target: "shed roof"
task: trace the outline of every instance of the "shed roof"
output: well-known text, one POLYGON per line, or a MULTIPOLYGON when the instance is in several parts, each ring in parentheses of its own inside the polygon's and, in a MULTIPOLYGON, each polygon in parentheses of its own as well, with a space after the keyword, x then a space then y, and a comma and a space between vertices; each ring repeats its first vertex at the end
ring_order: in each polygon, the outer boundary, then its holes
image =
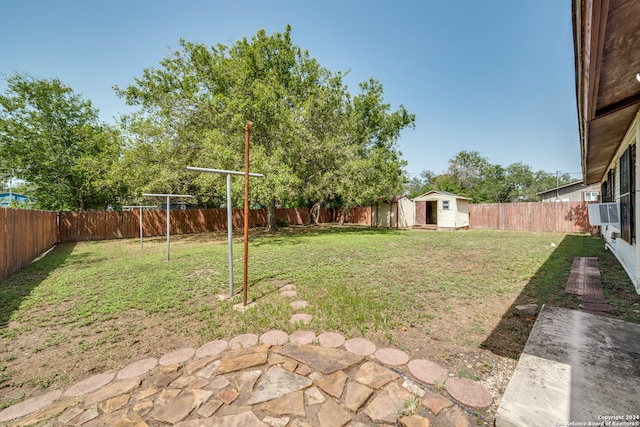
POLYGON ((455 194, 450 192, 437 190, 431 190, 421 195, 414 198, 413 200, 428 198, 428 196, 437 196, 435 195, 446 196, 452 198, 465 200, 469 200, 469 198, 458 195, 455 194))

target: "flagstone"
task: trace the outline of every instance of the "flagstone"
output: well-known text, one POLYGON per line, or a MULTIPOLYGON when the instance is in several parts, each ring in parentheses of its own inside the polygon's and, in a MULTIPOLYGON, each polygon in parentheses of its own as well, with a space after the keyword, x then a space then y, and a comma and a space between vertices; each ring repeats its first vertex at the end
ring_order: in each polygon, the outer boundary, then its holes
POLYGON ((362 384, 366 385, 375 389, 378 389, 393 380, 399 378, 399 374, 396 373, 387 368, 372 362, 367 362, 358 368, 353 377, 357 381, 362 384))
POLYGON ((229 351, 221 360, 220 366, 216 369, 218 374, 222 374, 236 371, 267 363, 268 351, 271 345, 265 344, 260 346, 252 347, 229 351))
POLYGON ((431 393, 425 397, 422 401, 422 405, 429 409, 436 417, 444 409, 452 406, 453 402, 438 393, 431 393))
POLYGON ((261 410, 265 410, 275 415, 289 415, 302 417, 306 417, 306 413, 304 403, 304 395, 302 390, 293 392, 264 403, 258 408, 261 410))
POLYGON ((216 360, 216 361, 208 365, 202 369, 198 371, 197 371, 196 375, 201 378, 209 379, 217 370, 221 362, 221 360, 216 360))
POLYGON ((96 391, 86 399, 84 403, 88 406, 103 401, 121 394, 130 393, 134 389, 139 386, 141 382, 140 378, 132 378, 114 383, 111 383, 96 391))
POLYGON ((205 356, 194 361, 190 363, 184 368, 184 372, 189 375, 193 374, 202 369, 208 365, 216 359, 212 356, 205 356))
POLYGON ((365 385, 353 381, 349 381, 346 385, 346 390, 345 394, 344 405, 353 412, 357 412, 360 408, 367 400, 371 395, 373 393, 373 389, 365 385))
POLYGON ((136 403, 131 407, 132 411, 136 413, 141 416, 145 416, 153 409, 154 405, 152 401, 150 400, 147 400, 139 402, 136 403))
POLYGON ((122 394, 124 395, 117 396, 99 403, 98 408, 104 413, 111 413, 123 408, 129 401, 130 397, 130 394, 122 394))
POLYGON ((286 427, 291 419, 288 417, 276 418, 274 417, 266 416, 262 421, 272 427, 286 427))
POLYGON ((414 396, 395 382, 391 382, 381 390, 379 394, 366 406, 363 412, 373 421, 377 423, 395 423, 404 409, 404 402, 408 399, 414 396))
POLYGON ((255 384, 258 379, 262 374, 262 370, 254 370, 252 371, 246 371, 229 377, 230 382, 234 384, 236 390, 240 393, 248 393, 252 391, 255 384))
POLYGON ((301 390, 313 384, 309 379, 290 372, 278 366, 272 366, 261 379, 248 402, 249 405, 265 402, 295 391, 301 390))
POLYGON ((213 398, 215 399, 211 399, 198 409, 198 414, 203 417, 208 418, 212 416, 224 403, 221 399, 213 398))
POLYGON ((341 427, 347 424, 352 419, 352 415, 341 406, 331 399, 330 399, 321 405, 317 415, 320 427, 341 427))
POLYGON ((185 419, 197 406, 197 395, 192 391, 188 392, 184 392, 166 404, 156 408, 151 412, 150 417, 154 420, 171 424, 175 424, 185 419))
POLYGON ((273 351, 278 352, 307 365, 313 369, 326 374, 332 373, 349 367, 361 361, 363 357, 344 350, 339 349, 301 344, 290 343, 273 351))
POLYGON ((236 390, 232 389, 227 389, 220 392, 216 395, 216 398, 222 401, 228 405, 230 405, 239 395, 239 394, 236 390))
POLYGON ((324 403, 326 400, 322 393, 321 392, 318 388, 314 386, 304 391, 304 396, 305 394, 308 404, 308 405, 312 405, 324 403))
POLYGON ((320 388, 330 395, 335 397, 340 398, 343 392, 345 383, 346 383, 348 376, 342 371, 338 371, 324 378, 318 385, 320 388))

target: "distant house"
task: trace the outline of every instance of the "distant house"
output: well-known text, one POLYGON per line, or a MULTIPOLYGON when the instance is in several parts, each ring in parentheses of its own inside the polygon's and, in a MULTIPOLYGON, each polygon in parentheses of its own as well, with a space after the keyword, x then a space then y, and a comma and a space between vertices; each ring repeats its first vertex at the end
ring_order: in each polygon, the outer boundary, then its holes
POLYGON ((413 201, 406 196, 394 196, 391 201, 377 203, 372 206, 371 222, 373 227, 404 228, 409 228, 414 226, 415 216, 415 210, 413 201))
POLYGON ((415 206, 415 226, 429 228, 444 230, 464 229, 469 227, 469 199, 449 192, 435 190, 431 190, 413 199, 415 206))
POLYGON ((23 204, 30 203, 31 199, 30 197, 25 195, 15 193, 11 193, 5 192, 7 193, 0 193, 0 206, 5 208, 11 206, 13 201, 13 204, 23 204))
POLYGON ((558 201, 567 202, 579 201, 596 202, 600 201, 600 185, 596 183, 586 186, 582 180, 556 187, 537 193, 541 198, 543 202, 554 202, 558 201))

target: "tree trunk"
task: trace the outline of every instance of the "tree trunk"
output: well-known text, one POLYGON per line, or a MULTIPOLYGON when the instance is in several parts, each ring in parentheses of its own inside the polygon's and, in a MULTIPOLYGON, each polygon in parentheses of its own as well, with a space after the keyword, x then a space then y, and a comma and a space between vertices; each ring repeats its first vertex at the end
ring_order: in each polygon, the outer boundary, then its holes
POLYGON ((319 225, 319 220, 320 212, 322 201, 316 201, 313 205, 310 212, 311 222, 314 225, 319 225))
POLYGON ((278 230, 277 226, 276 217, 276 199, 272 198, 267 207, 267 226, 266 231, 271 233, 278 230))
POLYGON ((346 218, 347 215, 350 209, 345 207, 343 207, 340 212, 340 214, 339 225, 342 226, 345 224, 346 218))

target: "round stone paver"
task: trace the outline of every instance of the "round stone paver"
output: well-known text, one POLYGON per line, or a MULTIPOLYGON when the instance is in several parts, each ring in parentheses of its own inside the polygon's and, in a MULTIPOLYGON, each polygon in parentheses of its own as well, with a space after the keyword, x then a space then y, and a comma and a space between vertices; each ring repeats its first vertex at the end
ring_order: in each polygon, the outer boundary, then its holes
POLYGON ((377 350, 374 354, 377 359, 381 362, 388 365, 395 366, 403 365, 409 361, 409 356, 404 352, 400 350, 393 348, 382 348, 377 350))
POLYGON ((158 359, 152 358, 148 358, 132 363, 118 372, 117 377, 119 379, 126 379, 141 376, 148 372, 154 368, 158 365, 158 359))
POLYGON ((284 291, 280 292, 280 295, 283 297, 293 297, 297 295, 297 292, 294 290, 286 290, 288 291, 284 291))
POLYGON ((80 382, 71 387, 64 392, 64 396, 71 397, 76 397, 84 395, 94 391, 102 387, 110 382, 115 378, 115 374, 111 373, 104 373, 102 374, 95 375, 80 382))
POLYGON ((364 356, 368 356, 375 353, 376 347, 374 343, 370 341, 363 338, 352 338, 354 339, 347 340, 344 344, 345 349, 353 353, 358 354, 364 356))
POLYGON ((299 300, 300 301, 295 301, 290 303, 290 306, 295 310, 306 308, 308 306, 308 302, 307 301, 299 300))
POLYGON ((453 377, 446 380, 446 389, 450 396, 462 405, 477 409, 483 409, 489 407, 493 401, 493 397, 483 385, 475 381, 465 378, 459 378, 453 377))
POLYGON ((310 323, 312 318, 311 314, 299 313, 295 314, 291 317, 290 322, 292 324, 301 323, 306 325, 310 323))
POLYGON ((164 366, 182 363, 193 357, 195 353, 195 349, 191 348, 181 348, 166 354, 160 358, 159 363, 160 365, 164 366))
POLYGON ((237 336, 229 341, 229 347, 232 349, 236 349, 249 347, 254 346, 258 343, 258 336, 254 334, 243 334, 237 336))
POLYGON ((211 357, 216 356, 221 353, 228 348, 229 344, 226 340, 215 340, 204 344, 196 350, 196 358, 211 357))
POLYGON ((408 367, 412 375, 417 379, 427 384, 432 385, 439 381, 445 381, 448 377, 446 371, 438 365, 427 360, 421 359, 414 359, 409 362, 408 367))
POLYGON ((12 420, 37 411, 51 404, 62 395, 62 390, 55 390, 44 394, 31 398, 0 411, 0 423, 12 420))
POLYGON ((318 335, 317 339, 322 347, 327 347, 336 348, 342 346, 345 342, 345 338, 340 334, 332 332, 326 332, 318 335))
POLYGON ((289 291, 294 290, 296 289, 295 285, 289 284, 285 285, 280 288, 280 291, 289 291))
POLYGON ((287 333, 283 331, 279 330, 272 330, 267 332, 266 332, 260 336, 260 343, 265 344, 277 345, 281 345, 287 343, 289 339, 289 337, 287 333))
POLYGON ((314 332, 310 331, 296 331, 291 334, 289 338, 290 342, 300 344, 311 344, 315 340, 316 336, 314 332))

